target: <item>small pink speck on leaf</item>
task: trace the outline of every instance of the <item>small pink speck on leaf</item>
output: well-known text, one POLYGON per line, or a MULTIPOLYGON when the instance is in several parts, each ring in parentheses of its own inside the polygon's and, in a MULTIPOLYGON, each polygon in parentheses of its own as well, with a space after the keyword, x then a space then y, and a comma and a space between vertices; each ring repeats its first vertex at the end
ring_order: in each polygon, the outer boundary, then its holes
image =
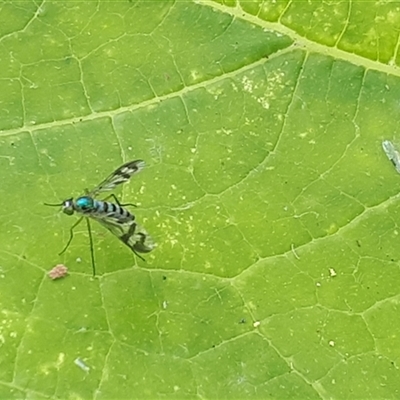
POLYGON ((52 280, 59 279, 65 277, 68 273, 68 269, 65 265, 61 264, 57 264, 52 270, 51 269, 48 273, 49 278, 54 279, 52 280))

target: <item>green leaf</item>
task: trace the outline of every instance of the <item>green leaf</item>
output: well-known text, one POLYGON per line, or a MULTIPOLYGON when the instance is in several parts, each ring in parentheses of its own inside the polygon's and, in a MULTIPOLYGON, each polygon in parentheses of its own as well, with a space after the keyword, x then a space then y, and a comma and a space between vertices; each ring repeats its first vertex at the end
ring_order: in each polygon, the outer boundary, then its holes
POLYGON ((0 164, 1 168, 0 259, 0 398, 287 398, 310 399, 346 398, 379 399, 400 397, 398 325, 400 321, 399 175, 382 150, 382 140, 389 140, 400 150, 398 54, 397 47, 400 12, 395 2, 205 1, 42 2, 3 2, 0 6, 0 164), (131 211, 159 245, 142 261, 100 225, 92 224, 97 276, 93 279, 86 224, 77 226, 70 248, 60 256, 76 220, 43 203, 59 203, 94 187, 125 161, 145 159, 146 169, 116 192, 123 202, 138 205, 131 211), (69 276, 53 282, 46 273, 56 264, 66 264, 69 276))

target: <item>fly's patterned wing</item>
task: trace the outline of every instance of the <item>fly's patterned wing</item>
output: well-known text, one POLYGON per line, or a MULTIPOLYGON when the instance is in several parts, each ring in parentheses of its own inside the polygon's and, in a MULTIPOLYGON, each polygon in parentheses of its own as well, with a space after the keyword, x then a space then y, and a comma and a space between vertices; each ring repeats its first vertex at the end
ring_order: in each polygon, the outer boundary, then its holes
POLYGON ((102 192, 109 191, 113 190, 116 186, 124 183, 128 181, 131 177, 133 175, 139 172, 143 169, 145 164, 143 160, 134 160, 136 161, 131 161, 124 164, 117 169, 101 183, 86 195, 93 197, 102 192))
POLYGON ((95 216, 90 216, 97 221, 106 228, 117 237, 137 255, 143 259, 138 253, 147 253, 153 250, 156 246, 154 242, 151 237, 144 228, 137 224, 135 220, 124 222, 118 222, 118 218, 99 218, 95 216))

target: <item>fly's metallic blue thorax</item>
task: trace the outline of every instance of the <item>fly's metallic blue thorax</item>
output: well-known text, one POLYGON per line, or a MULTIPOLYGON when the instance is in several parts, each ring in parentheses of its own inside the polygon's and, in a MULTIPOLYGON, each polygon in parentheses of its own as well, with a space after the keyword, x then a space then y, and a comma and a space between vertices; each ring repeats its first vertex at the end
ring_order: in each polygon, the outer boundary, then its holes
POLYGON ((78 198, 77 198, 75 202, 75 209, 76 211, 85 212, 83 213, 92 211, 96 209, 97 201, 92 198, 88 196, 82 196, 78 198))
POLYGON ((71 215, 75 212, 84 213, 90 213, 96 210, 98 206, 97 201, 92 198, 88 196, 82 196, 74 200, 73 198, 65 200, 63 203, 63 207, 62 211, 67 215, 71 215))

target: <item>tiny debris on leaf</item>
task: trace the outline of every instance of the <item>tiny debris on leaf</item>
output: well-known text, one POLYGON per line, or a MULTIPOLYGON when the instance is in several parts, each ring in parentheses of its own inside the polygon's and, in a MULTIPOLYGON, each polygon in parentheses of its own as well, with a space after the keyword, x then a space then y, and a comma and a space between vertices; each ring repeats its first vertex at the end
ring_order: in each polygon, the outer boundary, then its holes
POLYGON ((291 244, 291 250, 296 259, 298 259, 299 261, 300 258, 296 252, 293 244, 291 244))
POLYGON ((336 271, 332 268, 329 268, 329 271, 330 275, 332 278, 337 276, 337 275, 336 271))
POLYGON ((59 279, 65 277, 68 273, 68 269, 65 265, 61 264, 59 264, 54 267, 48 273, 49 278, 50 278, 53 280, 59 279))
POLYGON ((382 142, 382 147, 388 158, 393 164, 395 167, 398 173, 400 173, 400 154, 398 150, 394 147, 393 143, 387 140, 386 140, 382 142))
POLYGON ((83 371, 88 372, 90 371, 90 367, 86 365, 84 361, 80 358, 79 357, 74 360, 74 364, 76 365, 83 370, 83 371))

